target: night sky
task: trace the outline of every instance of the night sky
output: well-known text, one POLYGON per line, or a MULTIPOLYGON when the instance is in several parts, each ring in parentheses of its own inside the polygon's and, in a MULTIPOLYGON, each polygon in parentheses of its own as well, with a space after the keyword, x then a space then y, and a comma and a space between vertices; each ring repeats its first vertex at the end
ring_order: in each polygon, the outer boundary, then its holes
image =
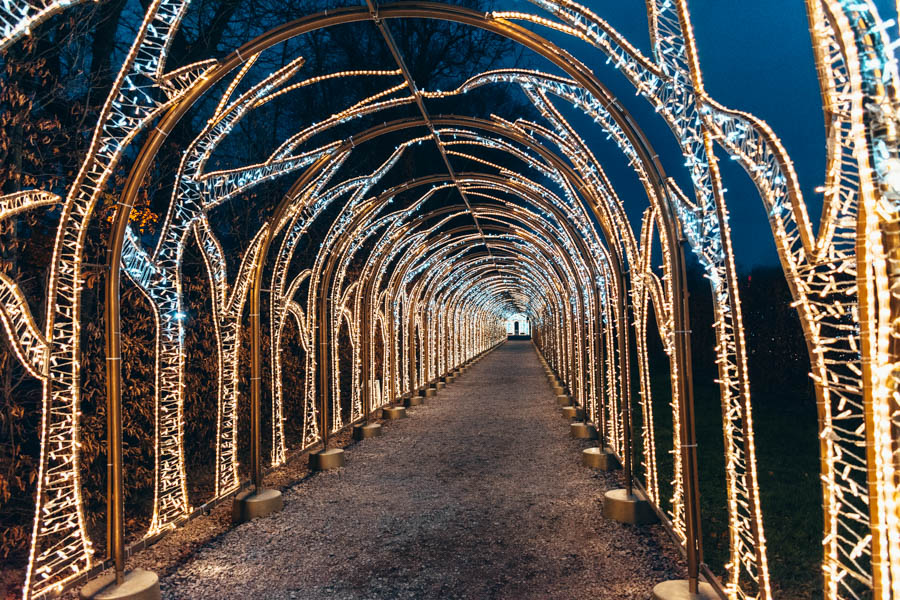
MULTIPOLYGON (((805 7, 801 0, 689 0, 707 89, 714 98, 728 107, 750 112, 767 121, 781 139, 794 162, 815 228, 821 213, 821 196, 813 190, 823 183, 825 164, 824 124, 805 7)), ((729 161, 722 161, 725 184, 730 189, 729 199, 736 254, 740 263, 747 267, 759 263, 775 263, 777 258, 761 202, 741 169, 729 161)), ((891 0, 876 0, 875 4, 884 20, 896 19, 896 8, 891 0)))
MULTIPOLYGON (((804 2, 797 0, 688 0, 706 86, 712 97, 729 108, 749 112, 766 121, 778 135, 794 161, 813 223, 817 230, 822 196, 813 190, 823 183, 825 162, 823 116, 804 2)), ((745 269, 762 264, 777 264, 777 258, 762 203, 744 171, 722 153, 720 159, 732 225, 734 246, 739 267, 745 269)), ((585 61, 636 117, 660 155, 667 172, 688 192, 691 185, 672 134, 643 98, 636 98, 630 84, 612 68, 604 65, 602 57, 579 42, 575 45, 562 36, 541 28, 541 34, 572 51, 579 59, 585 61)), ((570 111, 565 113, 588 139, 629 208, 629 216, 637 231, 646 200, 637 180, 614 147, 590 136, 599 129, 570 111)), ((649 56, 650 50, 645 3, 641 0, 618 2, 607 0, 581 0, 649 56)), ((896 10, 891 0, 875 0, 883 20, 896 19, 896 10)), ((525 11, 534 12, 534 7, 517 0, 511 4, 525 11)), ((496 0, 497 9, 509 7, 509 2, 496 0)), ((547 63, 539 59, 534 65, 548 70, 547 63)))

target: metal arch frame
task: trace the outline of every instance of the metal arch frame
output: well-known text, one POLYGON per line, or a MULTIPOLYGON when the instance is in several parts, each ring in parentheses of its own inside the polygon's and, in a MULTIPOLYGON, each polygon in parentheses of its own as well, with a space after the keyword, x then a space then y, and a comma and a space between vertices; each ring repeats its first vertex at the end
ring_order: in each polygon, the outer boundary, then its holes
MULTIPOLYGON (((113 344, 116 344, 116 339, 114 335, 109 339, 113 339, 113 344)), ((255 383, 258 382, 258 377, 253 379, 255 386, 259 384, 255 383)), ((254 473, 256 473, 260 470, 257 468, 253 468, 254 473)), ((180 106, 185 106, 191 103, 190 102, 186 102, 180 106)), ((150 146, 152 146, 152 141, 151 144, 144 147, 144 151, 150 146)), ((118 211, 120 216, 123 214, 122 211, 118 211)), ((191 88, 192 92, 198 88, 191 88)), ((251 298, 251 307, 253 306, 253 302, 251 298)), ((142 152, 142 157, 146 155, 142 152)), ((162 131, 161 129, 157 129, 157 131, 162 131)), ((115 351, 111 354, 117 354, 115 351)), ((265 251, 261 254, 265 255, 265 251)), ((251 314, 259 314, 255 312, 251 314)), ((112 397, 116 394, 111 394, 112 397)), ((114 255, 117 252, 113 252, 114 255)), ((256 339, 256 336, 253 337, 256 339)), ((258 463, 258 459, 256 462, 258 463)), ((121 224, 121 218, 120 221, 121 224)), ((253 310, 253 308, 250 309, 253 310)))
MULTIPOLYGON (((573 267, 571 268, 574 269, 569 272, 573 274, 568 277, 574 277, 576 272, 577 272, 577 268, 573 267)), ((447 233, 448 237, 451 233, 455 233, 459 230, 452 230, 448 232, 447 233)), ((449 211, 453 209, 453 207, 449 207, 449 211)), ((444 239, 449 239, 453 240, 450 238, 446 238, 444 239)), ((570 292, 571 296, 572 292, 570 292)))
MULTIPOLYGON (((251 56, 282 40, 326 26, 368 18, 349 10, 301 20, 277 29, 247 44, 223 61, 197 85, 191 88, 183 101, 177 105, 163 118, 142 149, 123 192, 124 205, 129 205, 128 198, 137 192, 137 174, 148 167, 164 135, 208 88, 241 62, 242 52, 251 56)), ((598 97, 605 98, 612 97, 581 64, 570 65, 568 57, 557 56, 550 50, 552 46, 526 30, 507 24, 500 28, 492 27, 493 22, 484 22, 482 16, 469 13, 463 15, 442 13, 442 7, 431 6, 422 14, 413 9, 410 13, 396 14, 392 7, 382 7, 379 14, 382 18, 409 17, 434 17, 431 11, 437 12, 441 18, 454 17, 449 19, 488 29, 524 44, 550 60, 571 74, 598 97)), ((271 235, 267 235, 263 241, 255 280, 251 291, 252 355, 251 420, 256 423, 259 419, 258 402, 259 394, 259 292, 261 281, 262 262, 267 253, 271 235)), ((655 173, 663 172, 654 152, 643 150, 650 147, 644 135, 610 102, 608 108, 632 142, 644 162, 653 165, 655 173)), ((127 221, 125 212, 118 209, 114 225, 114 240, 110 260, 121 253, 121 241, 127 221)), ((107 320, 110 340, 116 343, 118 339, 112 332, 119 329, 117 295, 109 292, 107 305, 112 309, 107 320)), ((300 178, 306 183, 313 178, 310 174, 325 167, 327 160, 323 156, 300 178)), ((260 480, 260 459, 254 454, 250 462, 255 484, 260 480)), ((285 210, 284 200, 276 210, 273 222, 279 223, 285 210)), ((114 380, 118 374, 116 360, 111 360, 109 376, 114 380)), ((109 290, 118 289, 118 272, 114 267, 115 277, 110 279, 109 290)), ((259 433, 255 427, 251 436, 253 445, 258 446, 259 433)), ((110 398, 118 398, 118 389, 110 387, 110 398)), ((113 346, 109 353, 112 357, 118 355, 117 349, 113 346)))
MULTIPOLYGON (((385 131, 395 131, 398 127, 409 126, 423 125, 425 123, 412 121, 405 123, 399 123, 395 126, 396 125, 389 126, 385 126, 385 131)), ((365 133, 359 138, 354 137, 355 143, 360 143, 369 137, 365 133)), ((499 129, 492 123, 487 122, 487 124, 495 130, 499 129)), ((450 121, 446 119, 442 119, 441 122, 446 121, 450 121)))
MULTIPOLYGON (((887 592, 888 588, 897 589, 900 584, 900 577, 890 575, 898 562, 889 559, 897 552, 896 542, 890 542, 891 520, 886 516, 897 509, 896 501, 892 501, 889 494, 885 496, 885 480, 878 479, 884 472, 888 472, 894 460, 890 455, 892 444, 889 438, 885 443, 884 433, 879 424, 889 419, 890 414, 884 410, 893 410, 885 405, 885 391, 893 384, 888 380, 880 378, 878 388, 862 386, 865 394, 864 400, 867 410, 866 415, 867 455, 868 463, 876 465, 874 478, 869 480, 869 500, 871 528, 875 534, 872 544, 874 577, 872 582, 877 594, 882 595, 887 592), (886 443, 888 450, 887 458, 884 451, 886 443), (876 419, 876 411, 881 420, 876 419)), ((861 320, 863 328, 862 343, 863 355, 867 357, 875 355, 876 351, 881 352, 879 344, 883 345, 889 329, 883 322, 888 311, 875 312, 876 302, 885 307, 887 297, 884 291, 887 287, 885 283, 894 275, 889 274, 881 257, 886 252, 892 252, 890 235, 884 245, 873 247, 871 254, 865 241, 869 233, 880 228, 889 234, 894 221, 879 216, 874 211, 876 195, 872 189, 862 189, 865 210, 861 212, 860 225, 856 228, 857 244, 856 259, 860 293, 860 304, 867 318, 861 320), (868 257, 874 255, 871 271, 868 257)), ((840 2, 822 3, 829 20, 829 26, 835 31, 850 31, 851 35, 836 36, 842 45, 841 50, 845 58, 851 59, 855 58, 854 52, 862 56, 873 56, 877 59, 883 58, 883 46, 878 42, 883 32, 872 25, 873 19, 869 18, 874 12, 868 10, 867 4, 840 2), (858 17, 855 21, 843 22, 851 14, 858 17), (856 47, 851 47, 851 42, 855 43, 856 47)), ((881 96, 888 100, 878 107, 884 111, 877 115, 886 126, 887 136, 880 130, 864 129, 874 144, 886 142, 892 158, 896 153, 896 146, 892 131, 894 113, 891 112, 896 104, 896 86, 885 86, 880 88, 869 72, 852 71, 859 66, 855 64, 848 64, 852 78, 856 77, 853 84, 869 98, 881 96)), ((740 123, 740 119, 732 115, 728 115, 706 98, 702 98, 702 87, 695 56, 691 54, 693 41, 689 29, 690 25, 684 2, 680 0, 677 4, 679 22, 687 49, 685 60, 694 64, 689 65, 694 87, 700 91, 701 108, 709 108, 709 112, 700 111, 702 115, 716 114, 716 118, 723 117, 732 118, 728 126, 734 127, 734 123, 740 123)), ((889 199, 892 188, 890 179, 891 171, 890 161, 876 152, 870 158, 875 166, 875 172, 870 174, 863 164, 864 160, 860 161, 860 172, 865 179, 870 177, 884 187, 888 193, 885 197, 889 199)), ((203 66, 193 66, 177 76, 183 77, 176 82, 170 99, 193 89, 192 84, 200 74, 207 70, 209 63, 203 66)), ((660 32, 666 33, 660 25, 662 14, 667 8, 665 4, 661 4, 655 11, 651 11, 651 30, 655 45, 659 43, 660 32)), ((830 595, 837 593, 836 582, 841 579, 839 570, 844 566, 840 564, 831 564, 826 572, 830 595)), ((161 74, 165 51, 165 36, 161 35, 159 60, 155 64, 156 68, 155 72, 161 85, 172 83, 178 77, 165 79, 161 74)), ((728 143, 728 135, 722 134, 722 128, 716 130, 716 120, 709 116, 701 116, 708 128, 717 136, 716 141, 728 143)), ((882 60, 875 68, 882 69, 886 76, 884 80, 896 79, 896 67, 889 62, 882 60)), ((863 360, 863 368, 866 372, 865 381, 872 382, 876 376, 869 362, 863 360)), ((180 12, 174 9, 170 15, 166 15, 170 27, 176 27, 180 12)), ((574 3, 563 1, 550 6, 561 11, 571 9, 574 3)), ((156 3, 148 13, 148 19, 145 24, 149 23, 162 3, 156 3)), ((149 120, 151 114, 159 114, 148 110, 142 123, 136 124, 136 129, 145 125, 149 120)), ((723 203, 717 202, 719 222, 723 221, 723 203)), ((89 219, 93 200, 87 200, 85 213, 89 219)), ((880 365, 888 364, 884 354, 876 354, 880 365)), ((889 214, 892 207, 886 202, 880 215, 889 214)), ((658 214, 661 223, 669 227, 672 221, 658 214)), ((102 187, 104 179, 102 174, 97 176, 98 187, 102 187)), ((823 471, 832 466, 825 464, 826 452, 823 451, 823 471)), ((706 154, 712 154, 709 150, 710 137, 706 137, 706 154)), ((111 421, 110 426, 111 434, 117 429, 116 422, 111 421)), ((621 46, 624 40, 613 38, 612 43, 621 46)), ((710 168, 716 181, 715 164, 711 163, 710 168)), ((662 69, 680 67, 665 63, 662 69)), ((61 10, 63 3, 58 3, 51 8, 61 10)), ((139 39, 134 48, 140 48, 143 42, 139 39)), ((78 299, 76 293, 74 304, 77 313, 78 299)), ((110 165, 116 160, 114 155, 109 157, 110 165)), ((679 199, 680 205, 684 206, 688 203, 683 199, 679 199)), ((113 264, 112 272, 117 272, 118 266, 113 264)), ((764 199, 769 192, 761 189, 764 199)), ((38 522, 35 523, 35 537, 38 531, 38 522)), ((109 166, 104 166, 98 163, 98 168, 102 167, 109 170, 109 166)), ((77 188, 82 184, 80 173, 77 188)), ((112 361, 116 361, 120 358, 115 354, 112 361)), ((762 137, 766 138, 766 130, 762 131, 762 137)), ((871 155, 867 154, 862 158, 867 160, 871 155)), ((767 141, 771 144, 773 138, 770 136, 767 141)), ((873 20, 877 26, 877 14, 873 20)), ((810 1, 809 6, 818 5, 810 1)), ((782 162, 782 167, 790 164, 782 162)), ((119 215, 126 211, 118 210, 119 215)), ((129 61, 135 55, 133 51, 129 61)), ((760 186, 759 179, 754 179, 760 186)), ((867 62, 866 69, 871 68, 867 62)), ((739 150, 733 153, 740 155, 739 150)), ((29 565, 34 557, 33 552, 29 565)), ((773 141, 777 146, 777 138, 773 141)))
MULTIPOLYGON (((387 192, 383 195, 392 195, 392 191, 388 191, 390 192, 387 192)), ((360 223, 360 227, 364 226, 366 222, 362 221, 360 223)), ((404 187, 408 187, 409 184, 404 184, 404 187)), ((453 210, 452 208, 449 210, 453 210)))
MULTIPOLYGON (((389 196, 392 195, 393 191, 388 191, 381 195, 385 195, 389 196)), ((404 187, 408 187, 410 185, 408 184, 404 184, 404 187)), ((426 181, 425 183, 427 183, 426 181)))
MULTIPOLYGON (((451 207, 447 210, 453 210, 453 207, 451 207)), ((426 355, 427 357, 427 354, 426 355)))
MULTIPOLYGON (((569 282, 573 280, 574 276, 574 272, 570 264, 566 274, 562 273, 557 273, 557 280, 569 282)), ((460 227, 447 232, 448 236, 456 234, 464 233, 468 230, 464 227, 460 227)), ((444 272, 448 271, 457 266, 457 263, 445 263, 444 268, 444 272)), ((576 286, 568 286, 567 297, 571 297, 577 288, 576 286)), ((465 279, 461 275, 454 278, 454 281, 464 281, 465 279)), ((547 263, 547 267, 552 269, 552 263, 547 263)), ((496 229, 496 225, 492 225, 491 228, 496 229)), ((506 232, 508 229, 502 229, 500 230, 506 232)), ((494 240, 492 239, 492 244, 495 244, 494 240)), ((434 292, 439 292, 439 289, 434 292)), ((465 258, 464 256, 461 260, 465 258)))
MULTIPOLYGON (((599 220, 600 218, 601 223, 605 222, 603 215, 598 215, 599 220)), ((583 190, 584 188, 581 186, 578 187, 583 190)), ((613 237, 609 234, 607 234, 608 237, 613 237)), ((595 215, 596 213, 596 208, 595 210, 595 215)))
MULTIPOLYGON (((485 124, 491 129, 502 134, 502 130, 497 127, 494 123, 488 122, 482 122, 485 124)), ((422 124, 420 122, 411 121, 407 123, 406 122, 405 126, 413 126, 422 124)), ((439 119, 438 121, 440 121, 442 125, 444 121, 451 122, 456 119, 439 119)), ((542 152, 546 156, 548 155, 552 157, 551 160, 554 160, 555 158, 552 154, 545 151, 542 152)), ((396 126, 387 127, 385 128, 392 131, 396 130, 396 126)), ((584 183, 578 185, 579 189, 584 190, 584 183)), ((598 217, 603 221, 601 222, 606 222, 602 215, 598 217)), ((561 164, 557 159, 555 161, 557 165, 561 164)), ((470 125, 473 123, 470 122, 466 125, 470 125)), ((534 147, 534 144, 529 144, 533 147, 534 147)), ((401 127, 404 124, 400 124, 401 127)), ((567 168, 564 165, 563 168, 567 168)), ((521 137, 518 138, 521 140, 521 137)), ((539 150, 543 150, 542 148, 539 150)), ((595 213, 596 215, 596 208, 595 213)))
MULTIPOLYGON (((586 299, 582 299, 582 294, 574 294, 570 291, 570 297, 574 296, 578 298, 582 305, 581 314, 591 315, 592 319, 591 323, 598 322, 596 315, 586 310, 585 305, 599 306, 599 299, 593 301, 589 295, 586 299)), ((583 268, 576 267, 574 263, 570 263, 570 274, 567 278, 578 278, 586 289, 594 287, 589 280, 584 279, 583 268)), ((492 181, 496 183, 504 183, 502 179, 486 176, 479 175, 476 177, 468 173, 460 176, 460 180, 465 180, 467 187, 474 181, 477 183, 479 177, 484 181, 492 181)), ((512 214, 507 215, 509 219, 516 217, 521 221, 529 222, 531 226, 540 229, 542 222, 535 218, 529 219, 525 217, 534 215, 525 209, 520 210, 526 214, 520 214, 516 215, 512 214)), ((571 228, 566 226, 565 222, 557 213, 556 218, 556 222, 562 221, 561 230, 567 234, 571 240, 573 240, 577 246, 581 245, 579 236, 571 228)), ((577 385, 572 384, 572 389, 575 390, 576 397, 580 399, 586 404, 588 404, 587 400, 584 396, 586 386, 583 381, 579 381, 577 385)), ((497 220, 499 217, 491 212, 490 208, 484 208, 478 205, 477 213, 486 215, 484 219, 497 220)), ((592 256, 581 247, 581 252, 573 256, 571 260, 577 260, 592 256)), ((526 194, 524 190, 518 190, 523 193, 520 197, 528 199, 534 204, 538 204, 530 193, 526 194)), ((582 339, 587 340, 594 338, 590 333, 581 331, 582 339)), ((556 212, 556 208, 549 202, 546 207, 553 212, 556 212)), ((578 369, 577 374, 579 378, 583 377, 583 369, 578 369)), ((569 363, 567 373, 575 372, 575 370, 569 363)), ((554 239, 550 236, 545 234, 545 239, 554 239)), ((583 347, 587 343, 581 343, 583 347)), ((515 212, 515 208, 510 209, 515 212)), ((568 252, 565 257, 569 257, 568 252)))
MULTIPOLYGON (((456 207, 451 206, 444 209, 440 209, 423 216, 422 218, 426 218, 438 216, 445 213, 450 212, 457 210, 456 207)), ((439 179, 426 178, 428 179, 421 182, 421 185, 426 185, 430 183, 434 183, 442 179, 446 179, 444 176, 439 179)), ((468 174, 465 178, 469 178, 468 174)))

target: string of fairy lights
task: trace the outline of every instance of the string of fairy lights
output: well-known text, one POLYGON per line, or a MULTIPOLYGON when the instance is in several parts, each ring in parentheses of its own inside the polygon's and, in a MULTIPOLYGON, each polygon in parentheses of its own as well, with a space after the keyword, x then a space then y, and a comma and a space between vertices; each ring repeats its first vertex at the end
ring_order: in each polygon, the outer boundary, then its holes
MULTIPOLYGON (((422 389, 450 370, 505 338, 504 320, 512 314, 527 314, 540 350, 618 456, 628 453, 623 412, 630 409, 629 329, 633 327, 641 423, 641 482, 649 500, 661 505, 659 451, 672 451, 671 498, 666 509, 674 535, 687 547, 690 479, 683 475, 682 381, 690 374, 679 346, 679 245, 684 241, 701 261, 712 292, 723 428, 730 556, 721 583, 728 598, 772 598, 757 467, 747 355, 725 191, 715 158, 715 145, 744 168, 759 192, 807 340, 818 403, 823 491, 823 571, 827 598, 900 597, 900 447, 891 425, 900 420, 894 291, 900 278, 900 174, 897 71, 890 22, 882 22, 870 0, 806 0, 828 132, 823 218, 814 232, 789 156, 772 130, 756 117, 718 105, 705 91, 686 0, 647 0, 652 56, 646 56, 599 16, 571 0, 531 0, 544 14, 500 10, 478 18, 564 33, 586 45, 584 65, 602 59, 619 71, 667 124, 683 152, 693 191, 685 194, 646 154, 641 133, 603 87, 585 85, 581 70, 561 76, 521 68, 480 72, 451 91, 418 91, 399 70, 354 69, 303 78, 302 56, 259 78, 261 45, 220 74, 221 62, 210 59, 166 73, 166 52, 190 0, 153 0, 101 111, 84 163, 64 197, 34 189, 0 197, 0 220, 41 207, 61 208, 47 288, 43 332, 16 280, 0 273, 0 321, 15 357, 43 386, 40 471, 24 593, 34 598, 58 592, 92 568, 94 551, 85 526, 79 466, 80 314, 84 241, 98 199, 137 135, 214 77, 227 79, 201 132, 185 149, 155 249, 130 230, 125 231, 121 268, 149 300, 156 329, 154 391, 155 443, 153 513, 147 536, 176 527, 191 515, 183 438, 186 300, 180 263, 187 244, 196 241, 207 271, 217 352, 215 499, 239 489, 238 430, 240 351, 246 304, 266 238, 280 236, 268 285, 272 400, 271 464, 276 465, 384 405, 422 389), (374 128, 370 140, 400 129, 410 133, 371 173, 343 178, 360 150, 352 138, 312 144, 339 126, 400 107, 450 97, 497 84, 518 86, 540 119, 435 119, 374 128), (260 163, 208 172, 210 158, 251 112, 310 85, 365 78, 379 90, 290 135, 260 163), (265 223, 242 252, 232 282, 209 212, 268 180, 320 168, 291 198, 279 222, 265 223), (581 131, 569 124, 558 103, 586 114, 623 156, 645 190, 648 204, 636 236, 622 201, 581 131), (647 344, 651 312, 669 362, 674 439, 671 450, 658 449, 647 344), (453 172, 389 187, 404 156, 436 138, 445 156, 479 171, 453 172), (284 390, 285 326, 293 318, 303 353, 304 389, 284 390), (334 212, 312 265, 297 271, 296 253, 313 228, 334 212), (291 449, 284 433, 288 402, 299 406, 303 440, 291 449), (457 189, 467 205, 433 208, 451 188, 457 189)), ((0 50, 78 0, 0 1, 0 50)))
MULTIPOLYGON (((46 339, 34 319, 26 298, 14 280, 4 273, 0 273, 0 319, 14 353, 29 374, 35 378, 42 379, 46 376, 47 346, 46 339)), ((0 222, 23 212, 43 206, 54 206, 60 203, 59 197, 51 193, 36 191, 23 191, 0 197, 0 222)))

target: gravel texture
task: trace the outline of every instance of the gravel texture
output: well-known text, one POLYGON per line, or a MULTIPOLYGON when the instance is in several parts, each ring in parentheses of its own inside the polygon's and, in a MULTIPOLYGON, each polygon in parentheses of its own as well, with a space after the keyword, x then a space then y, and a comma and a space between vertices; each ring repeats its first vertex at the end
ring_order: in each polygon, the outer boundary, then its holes
POLYGON ((281 513, 238 526, 185 554, 162 580, 163 598, 295 598, 299 599, 412 598, 609 599, 648 598, 654 583, 681 575, 683 570, 674 548, 659 526, 636 528, 602 519, 600 501, 604 490, 620 486, 615 475, 592 472, 580 466, 580 450, 590 444, 568 437, 568 423, 562 418, 531 342, 508 342, 489 354, 425 405, 410 410, 410 418, 385 424, 384 436, 348 446, 346 468, 309 477, 284 490, 285 509, 281 513))

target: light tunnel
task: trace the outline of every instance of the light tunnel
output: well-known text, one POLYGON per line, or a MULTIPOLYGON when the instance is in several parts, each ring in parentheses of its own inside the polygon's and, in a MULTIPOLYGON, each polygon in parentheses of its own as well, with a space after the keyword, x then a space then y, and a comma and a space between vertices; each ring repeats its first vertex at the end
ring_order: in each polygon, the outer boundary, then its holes
MULTIPOLYGON (((14 280, 3 274, 0 311, 9 347, 42 389, 40 465, 23 595, 47 598, 113 565, 121 577, 126 556, 123 429, 123 290, 138 289, 153 318, 153 513, 142 539, 155 540, 195 516, 185 455, 185 373, 191 366, 186 323, 201 309, 187 294, 184 257, 196 247, 205 270, 217 365, 213 488, 208 503, 263 489, 263 473, 300 453, 326 451, 341 432, 374 421, 380 411, 431 392, 476 359, 506 341, 508 320, 523 321, 560 395, 569 399, 597 432, 599 448, 623 466, 623 487, 648 503, 684 554, 692 591, 701 580, 722 598, 775 598, 770 575, 742 307, 719 155, 741 165, 758 193, 804 335, 815 389, 823 516, 821 570, 826 598, 900 597, 900 450, 897 433, 897 197, 897 71, 890 29, 869 0, 806 1, 826 123, 827 153, 822 220, 814 227, 791 160, 774 131, 759 118, 720 105, 706 93, 686 0, 646 0, 652 53, 648 56, 603 20, 601 11, 566 0, 532 0, 529 10, 482 12, 451 4, 400 1, 335 7, 277 26, 222 55, 168 70, 167 59, 190 0, 151 1, 101 111, 81 169, 63 190, 33 189, 0 196, 1 219, 52 206, 57 223, 42 318, 14 280), (109 455, 106 560, 96 554, 86 518, 79 462, 86 247, 97 227, 102 195, 115 197, 104 248, 106 414, 109 455), (687 272, 690 255, 700 263, 713 305, 728 538, 726 561, 714 570, 704 562, 687 272), (420 89, 395 36, 403 22, 427 20, 502 37, 533 58, 527 67, 497 65, 455 82, 453 89, 420 89), (299 94, 333 84, 362 93, 346 104, 288 127, 251 161, 230 165, 221 150, 236 144, 243 124, 295 101, 299 94), (374 28, 392 60, 309 73, 291 41, 355 23, 374 28), (684 160, 679 177, 668 173, 646 125, 601 78, 599 64, 610 65, 665 126, 684 160), (154 235, 137 232, 132 211, 157 179, 165 179, 165 212, 154 235), (225 238, 218 222, 223 210, 246 205, 253 234, 243 246, 225 238), (466 109, 466 98, 511 92, 521 101, 521 114, 466 109), (651 377, 653 365, 668 384, 668 445, 664 445, 651 377), (625 193, 606 162, 625 165, 641 194, 625 193), (302 370, 302 389, 285 387, 289 359, 302 370), (651 364, 648 335, 661 344, 666 364, 651 364), (189 142, 172 151, 180 126, 197 124, 189 142), (250 202, 262 190, 279 190, 264 205, 250 202)), ((1 47, 15 48, 29 32, 80 4, 76 1, 30 0, 0 6, 1 47)))

